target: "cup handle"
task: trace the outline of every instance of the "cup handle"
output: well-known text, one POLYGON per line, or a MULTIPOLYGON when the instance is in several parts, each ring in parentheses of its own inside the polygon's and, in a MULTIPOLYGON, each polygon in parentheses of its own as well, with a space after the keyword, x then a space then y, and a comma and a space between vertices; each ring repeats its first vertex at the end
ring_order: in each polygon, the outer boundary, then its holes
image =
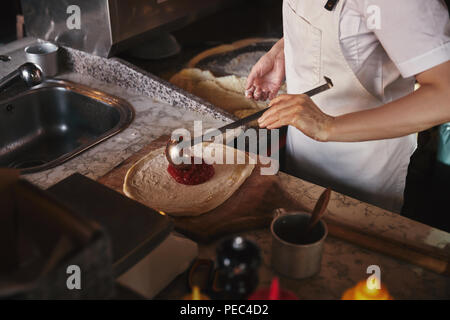
POLYGON ((283 208, 277 208, 273 210, 272 215, 273 215, 273 219, 274 219, 287 213, 287 210, 283 208))

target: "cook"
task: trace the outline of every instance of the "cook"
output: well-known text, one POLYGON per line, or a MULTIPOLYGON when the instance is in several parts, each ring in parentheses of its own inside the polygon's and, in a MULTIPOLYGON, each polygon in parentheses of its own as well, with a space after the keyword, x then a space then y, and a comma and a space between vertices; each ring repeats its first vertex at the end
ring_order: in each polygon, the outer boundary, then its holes
POLYGON ((450 121, 450 27, 448 10, 444 2, 439 0, 339 0, 283 0, 283 37, 253 67, 248 77, 246 97, 258 100, 271 99, 269 108, 258 121, 261 128, 273 129, 288 125, 286 152, 286 168, 289 173, 325 186, 329 186, 337 191, 395 212, 400 212, 409 160, 416 147, 417 132, 450 121), (331 78, 334 84, 333 88, 310 98, 301 94, 323 82, 323 75, 331 78), (287 94, 275 96, 285 78, 287 86, 287 94), (414 92, 415 80, 421 87, 414 92))

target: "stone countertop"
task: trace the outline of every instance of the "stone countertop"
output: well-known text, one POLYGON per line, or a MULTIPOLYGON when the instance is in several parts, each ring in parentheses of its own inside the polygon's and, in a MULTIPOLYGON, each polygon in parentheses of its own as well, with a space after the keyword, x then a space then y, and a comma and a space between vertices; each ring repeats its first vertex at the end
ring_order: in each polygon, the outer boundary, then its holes
MULTIPOLYGON (((194 96, 181 90, 162 80, 119 59, 106 59, 90 55, 73 49, 61 48, 61 57, 64 67, 58 78, 80 83, 125 99, 134 107, 136 113, 134 121, 127 129, 69 161, 55 168, 24 177, 43 188, 47 188, 73 173, 78 172, 94 179, 103 175, 151 141, 164 134, 170 134, 174 129, 183 127, 191 130, 194 120, 203 120, 203 128, 219 126, 232 119, 230 115, 194 96)), ((331 299, 340 298, 344 290, 367 277, 366 268, 373 264, 379 265, 382 273, 382 280, 395 298, 423 299, 434 298, 450 299, 450 278, 381 254, 376 253, 335 238, 330 237, 326 240, 321 273, 310 279, 298 281, 281 278, 281 284, 297 293, 303 299, 331 299)), ((334 192, 328 208, 327 219, 343 222, 362 230, 368 230, 387 236, 404 243, 414 243, 421 247, 428 247, 449 252, 450 234, 334 192)), ((308 209, 312 209, 323 188, 280 172, 282 184, 289 193, 303 203, 308 209)), ((273 273, 270 267, 270 234, 268 230, 258 230, 242 234, 258 243, 262 250, 264 262, 260 276, 262 286, 268 285, 273 273)), ((0 77, 7 74, 25 61, 23 50, 25 46, 37 40, 27 38, 0 48, 0 54, 9 54, 12 58, 11 62, 0 62, 0 77)), ((214 258, 215 243, 208 245, 200 245, 200 257, 214 258)))
MULTIPOLYGON (((279 276, 281 287, 291 290, 301 299, 340 299, 345 291, 371 275, 367 273, 367 268, 371 265, 379 265, 381 272, 381 281, 395 299, 450 299, 450 277, 433 272, 418 266, 390 256, 364 248, 356 244, 329 235, 325 241, 321 269, 317 275, 307 279, 297 280, 288 278, 277 273, 271 266, 271 234, 268 228, 240 233, 238 234, 253 241, 260 247, 262 256, 262 263, 259 273, 259 287, 269 287, 273 276, 279 276)), ((373 232, 402 243, 409 244, 413 243, 418 247, 428 247, 440 248, 448 253, 450 234, 422 224, 338 193, 333 192, 330 201, 325 217, 327 222, 339 221, 351 226, 355 226, 362 232, 373 232)), ((324 188, 280 172, 281 183, 284 190, 288 191, 291 195, 311 210, 322 192, 324 188)), ((156 298, 160 299, 179 299, 188 293, 187 282, 187 273, 175 279, 172 284, 156 298)), ((199 258, 215 260, 217 247, 222 238, 212 243, 199 246, 199 258)))
POLYGON ((48 187, 73 173, 78 172, 91 178, 96 179, 105 174, 120 163, 149 143, 162 135, 170 135, 172 131, 178 128, 185 128, 192 131, 194 120, 202 119, 204 127, 216 127, 222 125, 223 121, 207 115, 203 115, 195 111, 179 108, 167 103, 129 91, 111 84, 103 84, 92 77, 75 73, 65 73, 58 78, 86 85, 92 88, 100 90, 122 98, 130 103, 135 111, 135 118, 128 128, 78 156, 55 168, 37 173, 26 175, 28 180, 44 188, 48 187))
MULTIPOLYGON (((262 258, 262 264, 259 271, 259 288, 269 287, 273 277, 278 275, 281 287, 292 291, 301 299, 341 299, 344 291, 356 285, 359 281, 367 279, 370 275, 365 272, 370 265, 379 265, 381 272, 381 281, 395 299, 450 299, 450 278, 437 274, 388 256, 364 249, 354 244, 329 236, 325 241, 320 273, 310 278, 299 280, 291 279, 280 275, 271 268, 271 235, 269 230, 256 230, 239 234, 242 236, 257 243, 261 250, 262 258)), ((214 259, 218 242, 205 246, 200 246, 199 258, 214 259)), ((173 290, 174 295, 167 294, 166 298, 178 299, 184 295, 181 291, 173 290)))
MULTIPOLYGON (((57 78, 85 85, 124 99, 132 105, 135 111, 135 118, 128 128, 78 156, 54 168, 41 172, 30 174, 23 176, 28 180, 43 188, 47 188, 74 173, 78 172, 91 178, 95 179, 105 174, 121 162, 150 142, 162 135, 170 135, 173 130, 179 128, 193 129, 194 120, 202 120, 203 129, 221 126, 233 118, 224 112, 187 93, 180 90, 170 84, 132 66, 118 59, 106 59, 90 55, 83 52, 67 48, 60 48, 60 56, 63 67, 57 78)), ((23 48, 37 40, 32 38, 26 38, 0 48, 0 54, 5 54, 11 56, 11 62, 0 62, 0 77, 4 76, 26 61, 23 48)))

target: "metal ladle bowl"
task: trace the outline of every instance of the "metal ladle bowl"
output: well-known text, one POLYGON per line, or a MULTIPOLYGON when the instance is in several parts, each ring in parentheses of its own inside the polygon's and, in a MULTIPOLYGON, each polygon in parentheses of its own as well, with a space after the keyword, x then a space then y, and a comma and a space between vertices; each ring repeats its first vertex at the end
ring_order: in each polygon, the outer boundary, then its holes
POLYGON ((190 162, 190 158, 183 154, 183 143, 179 140, 169 139, 166 145, 165 154, 166 158, 170 165, 171 165, 177 169, 182 170, 186 170, 190 169, 192 165, 190 162))

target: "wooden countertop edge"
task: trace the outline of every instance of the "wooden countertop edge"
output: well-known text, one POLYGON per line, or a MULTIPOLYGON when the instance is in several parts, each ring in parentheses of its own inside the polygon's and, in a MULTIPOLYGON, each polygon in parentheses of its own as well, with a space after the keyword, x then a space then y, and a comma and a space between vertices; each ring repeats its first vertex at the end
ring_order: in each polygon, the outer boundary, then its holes
POLYGON ((348 241, 362 247, 400 259, 440 274, 450 276, 450 258, 441 253, 423 250, 419 248, 369 233, 365 234, 349 226, 332 221, 327 221, 327 223, 329 234, 337 238, 348 241))
MULTIPOLYGON (((326 213, 324 219, 328 222, 338 223, 346 226, 361 233, 369 233, 374 237, 380 238, 398 243, 407 246, 416 248, 422 251, 429 251, 441 258, 450 258, 450 238, 450 234, 444 231, 407 218, 395 213, 383 209, 367 203, 362 203, 368 208, 374 211, 374 218, 379 219, 379 215, 375 212, 382 212, 386 220, 391 218, 391 215, 397 219, 401 219, 401 223, 407 223, 408 227, 412 226, 420 230, 422 234, 419 240, 416 233, 416 239, 396 237, 396 230, 393 231, 376 229, 368 231, 371 223, 377 223, 377 221, 371 217, 371 213, 355 211, 353 213, 360 215, 364 215, 363 219, 367 223, 363 227, 357 224, 353 224, 347 220, 339 221, 343 214, 342 210, 346 208, 340 210, 332 207, 332 203, 340 198, 345 196, 347 201, 355 202, 355 206, 349 205, 353 208, 362 202, 334 191, 333 191, 328 208, 328 213, 326 213), (433 231, 441 233, 449 238, 443 240, 448 243, 446 247, 439 247, 430 243, 426 243, 423 237, 433 231)), ((288 178, 296 184, 304 184, 297 189, 305 189, 305 185, 317 188, 317 198, 319 197, 324 188, 286 173, 280 172, 281 179, 283 189, 292 195, 292 190, 285 185, 288 178)), ((310 198, 305 201, 304 196, 300 197, 298 196, 295 198, 311 210, 317 199, 310 198)))

